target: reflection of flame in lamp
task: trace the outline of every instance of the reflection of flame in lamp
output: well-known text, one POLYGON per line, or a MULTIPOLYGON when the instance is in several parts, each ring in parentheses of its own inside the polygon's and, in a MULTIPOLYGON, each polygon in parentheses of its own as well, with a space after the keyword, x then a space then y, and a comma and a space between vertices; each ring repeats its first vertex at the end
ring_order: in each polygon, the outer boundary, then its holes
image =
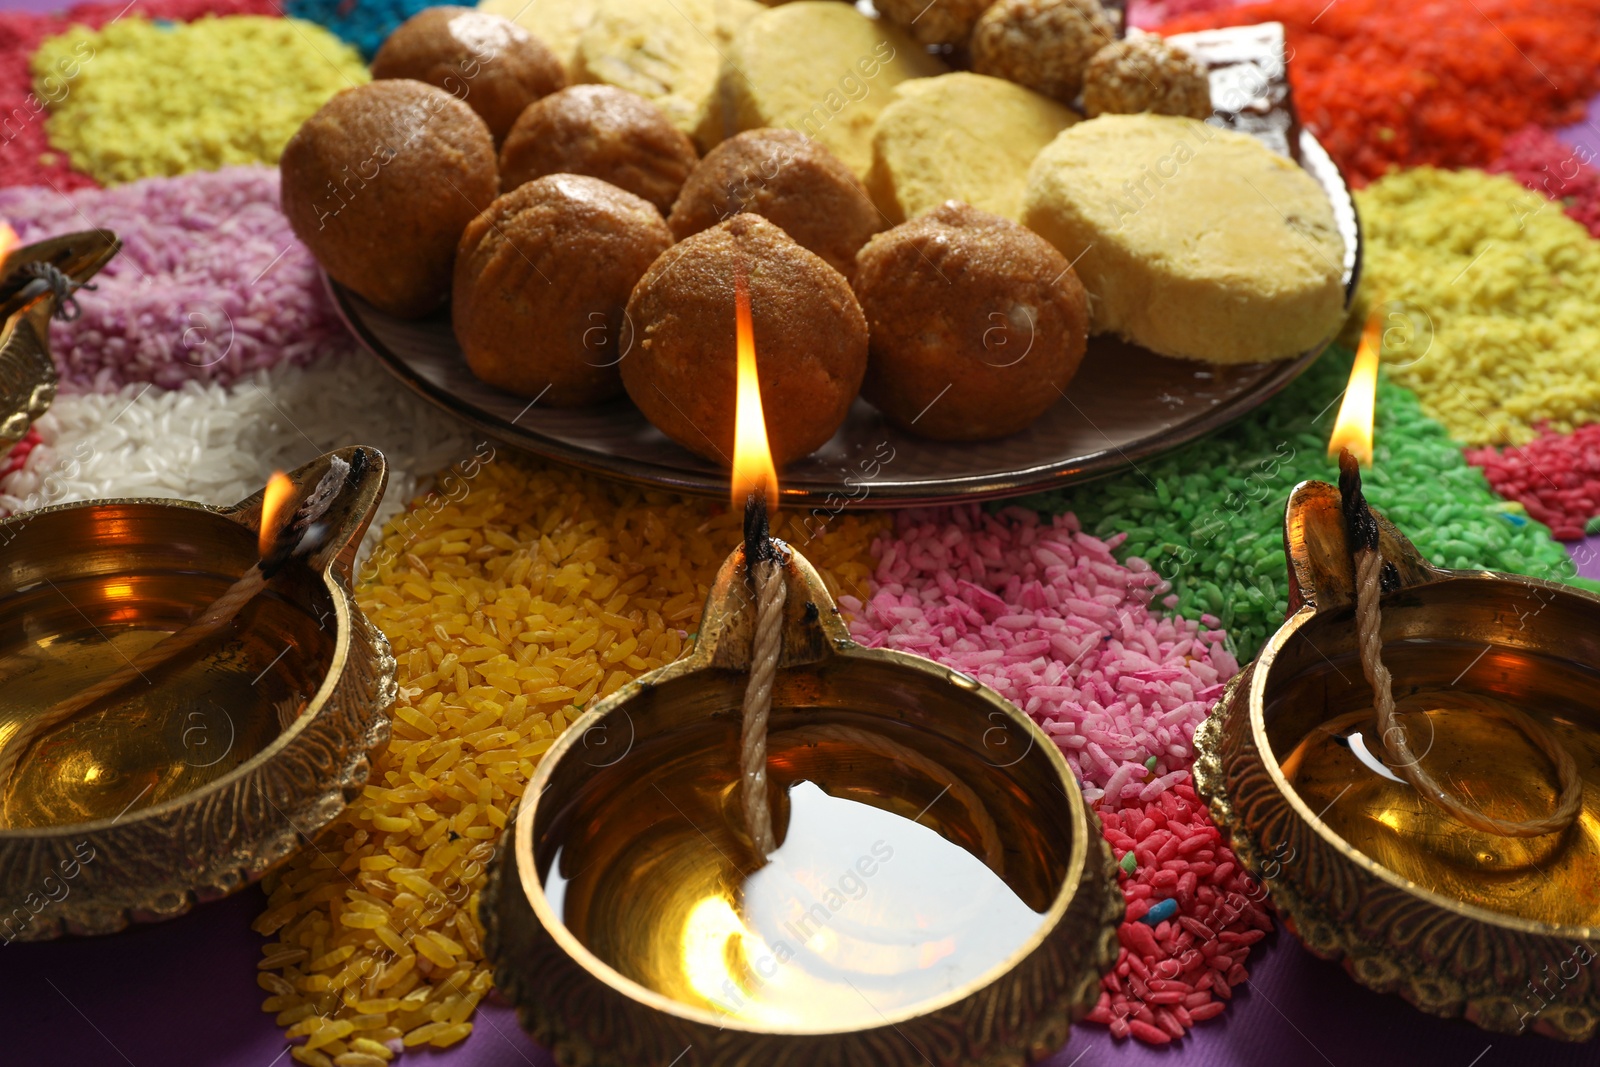
POLYGON ((1344 395, 1329 442, 1327 455, 1336 458, 1343 449, 1349 449, 1362 466, 1370 467, 1373 461, 1373 424, 1375 407, 1377 371, 1382 344, 1382 313, 1375 310, 1366 323, 1344 395))
POLYGON ((366 468, 366 454, 358 449, 348 463, 335 456, 319 483, 296 508, 294 482, 281 472, 273 473, 263 493, 258 548, 262 557, 223 593, 187 625, 145 649, 119 669, 90 686, 29 719, 25 726, 0 745, 0 787, 4 786, 18 764, 41 735, 69 721, 103 699, 117 693, 137 679, 148 682, 145 673, 183 653, 226 627, 265 586, 274 574, 297 555, 316 546, 306 535, 309 526, 324 515, 349 479, 354 481, 366 468))
POLYGON ((732 471, 732 502, 735 509, 746 507, 752 499, 760 500, 764 510, 778 507, 778 482, 766 434, 760 389, 747 282, 742 268, 736 278, 735 292, 736 306, 737 371, 735 435, 732 471))

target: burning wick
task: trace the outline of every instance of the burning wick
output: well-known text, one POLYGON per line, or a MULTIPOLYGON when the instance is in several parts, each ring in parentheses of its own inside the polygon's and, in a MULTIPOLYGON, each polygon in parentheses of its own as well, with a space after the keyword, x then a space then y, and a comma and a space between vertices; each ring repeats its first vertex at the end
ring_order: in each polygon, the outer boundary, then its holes
POLYGON ((751 659, 751 671, 744 697, 741 739, 741 767, 742 797, 747 832, 758 855, 764 859, 776 849, 767 786, 767 732, 775 675, 782 648, 782 626, 787 593, 782 564, 767 533, 767 514, 764 496, 751 494, 746 506, 746 572, 756 591, 756 620, 751 659), (753 555, 748 548, 753 543, 760 546, 761 555, 753 555))
MULTIPOLYGON (((1356 614, 1362 670, 1373 690, 1378 734, 1392 768, 1423 796, 1463 824, 1480 831, 1506 837, 1534 837, 1562 831, 1576 819, 1582 803, 1584 787, 1572 756, 1543 726, 1520 709, 1478 694, 1469 694, 1479 711, 1501 715, 1520 729, 1554 764, 1562 787, 1555 810, 1545 818, 1517 821, 1498 819, 1465 804, 1444 789, 1420 763, 1409 744, 1405 728, 1397 722, 1391 675, 1382 660, 1381 609, 1385 565, 1382 558, 1377 521, 1363 497, 1359 461, 1348 448, 1340 451, 1340 487, 1345 524, 1356 576, 1356 614)), ((1324 728, 1333 732, 1367 716, 1361 711, 1326 724, 1324 728)), ((1285 765, 1285 774, 1293 779, 1293 769, 1285 765)))
POLYGON ((291 559, 313 551, 322 541, 326 532, 320 521, 346 485, 358 482, 367 464, 365 451, 357 448, 349 462, 334 456, 326 473, 286 522, 276 522, 288 505, 294 486, 282 472, 273 473, 263 497, 260 540, 260 558, 245 574, 189 624, 141 652, 120 669, 94 685, 29 719, 0 751, 0 783, 7 782, 38 736, 72 719, 91 706, 193 647, 229 623, 291 559))
POLYGON ((758 856, 764 860, 776 849, 767 786, 767 732, 775 676, 782 648, 782 630, 787 591, 778 545, 770 538, 768 504, 776 505, 777 480, 766 438, 757 371, 748 289, 742 263, 735 278, 737 361, 737 382, 733 482, 733 502, 737 507, 743 497, 746 576, 756 595, 756 614, 749 679, 744 697, 741 737, 741 797, 748 836, 758 856))

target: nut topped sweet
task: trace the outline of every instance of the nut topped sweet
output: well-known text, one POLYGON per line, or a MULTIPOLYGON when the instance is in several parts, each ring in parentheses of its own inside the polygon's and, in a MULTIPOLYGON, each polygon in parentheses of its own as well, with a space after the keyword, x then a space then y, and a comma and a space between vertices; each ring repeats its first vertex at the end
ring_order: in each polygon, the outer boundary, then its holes
POLYGON ((743 132, 715 147, 689 176, 668 221, 680 241, 743 211, 765 217, 847 277, 853 274, 857 250, 885 224, 858 179, 823 145, 792 130, 764 128, 743 132))
POLYGON ((1149 113, 1203 119, 1212 114, 1209 79, 1205 68, 1190 55, 1151 33, 1108 44, 1092 57, 1084 74, 1083 99, 1084 112, 1091 118, 1103 114, 1126 114, 1149 113))
POLYGON ((1016 82, 1064 103, 1072 103, 1082 90, 1085 70, 1094 54, 1117 39, 1116 31, 1098 0, 998 0, 982 14, 969 41, 974 72, 1016 82))
POLYGON ((870 358, 862 393, 896 426, 910 433, 939 440, 972 441, 1001 437, 1024 429, 1061 398, 1085 354, 1088 323, 1087 296, 1066 258, 1049 243, 1018 223, 952 200, 929 213, 874 237, 859 255, 855 287, 870 329, 870 358))
POLYGON ((401 25, 385 41, 374 58, 371 71, 376 79, 408 78, 434 85, 457 97, 483 117, 498 145, 527 105, 566 85, 565 71, 558 57, 544 44, 515 23, 501 16, 464 7, 443 6, 424 9, 401 25))
POLYGON ((763 217, 743 212, 676 245, 656 261, 634 289, 627 311, 637 337, 634 351, 621 363, 623 385, 642 413, 671 440, 715 463, 729 466, 733 452, 736 380, 735 281, 739 269, 747 272, 761 392, 772 459, 780 467, 817 449, 837 431, 858 391, 867 363, 867 326, 854 294, 843 276, 763 217))
POLYGON ((501 189, 507 192, 528 181, 554 173, 583 174, 599 178, 646 199, 665 216, 698 160, 693 144, 654 103, 634 93, 608 85, 578 85, 552 94, 527 108, 514 125, 501 150, 499 164, 501 189))

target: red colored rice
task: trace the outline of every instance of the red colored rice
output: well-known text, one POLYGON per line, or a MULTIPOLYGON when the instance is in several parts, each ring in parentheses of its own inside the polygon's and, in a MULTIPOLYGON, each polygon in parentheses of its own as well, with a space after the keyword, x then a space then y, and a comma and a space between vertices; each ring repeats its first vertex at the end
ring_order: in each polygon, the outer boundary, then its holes
POLYGON ((1249 979, 1246 963, 1251 947, 1274 929, 1262 886, 1243 871, 1195 793, 1187 772, 1171 787, 1150 800, 1126 799, 1120 805, 1106 804, 1099 811, 1106 837, 1118 859, 1132 851, 1138 862, 1134 874, 1119 873, 1128 913, 1118 932, 1122 946, 1114 969, 1102 978, 1102 994, 1087 1020, 1108 1026, 1116 1038, 1131 1036, 1150 1044, 1164 1044, 1182 1037, 1195 1023, 1221 1014, 1234 988, 1249 979), (1142 920, 1155 904, 1170 897, 1178 903, 1176 914, 1152 926, 1142 920))
POLYGON ((1600 238, 1600 171, 1593 166, 1594 154, 1586 148, 1567 144, 1548 131, 1535 126, 1529 126, 1508 137, 1504 143, 1502 156, 1487 168, 1488 172, 1507 174, 1532 190, 1562 204, 1565 213, 1586 227, 1592 236, 1600 238))
POLYGON ((1358 186, 1396 167, 1429 164, 1447 167, 1482 166, 1497 158, 1507 135, 1528 125, 1555 126, 1581 121, 1588 98, 1600 89, 1600 0, 1424 0, 1418 3, 1372 0, 1272 0, 1178 20, 1162 25, 1163 34, 1270 21, 1284 22, 1292 52, 1291 77, 1300 114, 1358 186))
POLYGON ((1554 537, 1565 541, 1584 538, 1586 523, 1600 513, 1600 424, 1590 423, 1569 434, 1547 433, 1525 446, 1507 446, 1502 452, 1492 447, 1465 450, 1466 460, 1482 469, 1492 488, 1502 496, 1522 504, 1530 517, 1550 527, 1554 537))

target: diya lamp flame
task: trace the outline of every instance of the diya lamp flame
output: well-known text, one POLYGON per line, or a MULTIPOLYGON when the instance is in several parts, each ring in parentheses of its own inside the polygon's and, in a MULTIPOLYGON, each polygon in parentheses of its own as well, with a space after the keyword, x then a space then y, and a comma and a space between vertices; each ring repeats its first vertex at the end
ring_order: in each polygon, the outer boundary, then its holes
POLYGON ((1328 457, 1336 457, 1348 450, 1361 466, 1371 467, 1373 460, 1373 426, 1375 409, 1377 372, 1382 345, 1382 321, 1380 312, 1374 312, 1365 325, 1350 376, 1328 445, 1328 457))
POLYGON ((745 514, 746 559, 752 562, 770 557, 771 549, 767 535, 770 513, 778 506, 778 483, 765 426, 747 281, 742 264, 735 279, 736 345, 737 370, 734 453, 732 467, 732 503, 735 509, 744 508, 745 514))
POLYGON ((4 219, 0 219, 0 260, 2 260, 21 244, 19 237, 15 231, 4 219))
POLYGON ((756 596, 751 671, 744 698, 741 738, 741 797, 746 831, 756 855, 763 860, 776 849, 767 786, 767 729, 777 665, 782 645, 783 613, 788 591, 780 552, 769 531, 769 506, 777 508, 778 484, 766 431, 760 393, 747 279, 742 263, 735 278, 737 381, 734 455, 731 488, 733 506, 744 508, 744 552, 746 579, 756 596))
POLYGON ((258 545, 259 556, 264 559, 270 555, 279 534, 288 523, 292 514, 290 507, 293 494, 293 482, 281 471, 274 471, 264 488, 258 545))
MULTIPOLYGON (((1444 788, 1411 747, 1405 727, 1398 721, 1392 676, 1383 659, 1381 596, 1400 587, 1399 571, 1383 558, 1380 526, 1363 493, 1361 467, 1372 465, 1377 368, 1382 339, 1381 317, 1375 312, 1367 321, 1327 453, 1338 457, 1341 504, 1353 571, 1358 652, 1365 678, 1373 692, 1373 706, 1325 722, 1318 730, 1332 734, 1362 722, 1372 722, 1387 759, 1387 766, 1374 762, 1368 766, 1384 776, 1410 784, 1421 797, 1473 830, 1504 837, 1534 837, 1561 832, 1575 821, 1582 807, 1583 784, 1573 757, 1545 727, 1522 710, 1497 699, 1464 691, 1451 693, 1452 703, 1506 720, 1529 739, 1553 763, 1559 784, 1556 803, 1550 814, 1521 820, 1496 818, 1444 788)), ((1298 760, 1294 754, 1284 765, 1285 774, 1293 782, 1298 760)))
POLYGON ((296 487, 282 471, 272 474, 264 491, 258 546, 261 558, 190 623, 143 650, 120 669, 30 719, 0 747, 0 788, 7 782, 19 763, 43 734, 74 719, 84 711, 139 680, 149 683, 146 673, 179 656, 224 628, 263 590, 274 575, 292 559, 313 551, 321 544, 326 528, 321 521, 345 487, 358 484, 369 462, 365 451, 356 448, 349 462, 335 455, 320 481, 290 510, 296 487))

